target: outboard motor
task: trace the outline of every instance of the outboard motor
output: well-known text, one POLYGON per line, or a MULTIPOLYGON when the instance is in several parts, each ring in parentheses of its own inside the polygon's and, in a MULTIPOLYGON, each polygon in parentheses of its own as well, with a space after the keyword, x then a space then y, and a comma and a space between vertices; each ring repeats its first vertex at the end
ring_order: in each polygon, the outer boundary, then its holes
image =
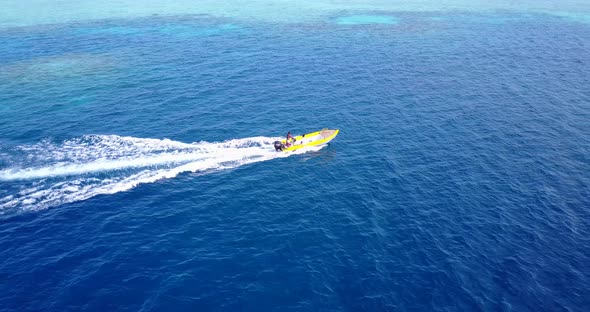
POLYGON ((275 141, 274 143, 274 147, 276 151, 282 151, 284 147, 284 145, 279 141, 275 141))

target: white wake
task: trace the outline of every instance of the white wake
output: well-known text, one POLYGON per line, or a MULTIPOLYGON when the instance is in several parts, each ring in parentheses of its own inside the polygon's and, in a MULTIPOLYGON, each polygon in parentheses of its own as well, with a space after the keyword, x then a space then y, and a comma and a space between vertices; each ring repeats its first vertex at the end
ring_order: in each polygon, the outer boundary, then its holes
MULTIPOLYGON (((142 183, 151 183, 164 178, 172 178, 183 172, 208 172, 239 167, 243 165, 310 151, 305 149, 295 153, 276 153, 272 143, 279 138, 265 137, 256 137, 237 139, 215 143, 206 142, 186 143, 164 139, 149 139, 108 135, 90 135, 60 143, 44 142, 33 145, 19 146, 10 151, 0 154, 0 161, 9 165, 5 168, 0 169, 0 185, 6 185, 0 193, 0 212, 11 208, 27 210, 36 210, 87 199, 100 194, 112 194, 128 190, 142 183)), ((314 150, 322 148, 317 146, 314 150)))

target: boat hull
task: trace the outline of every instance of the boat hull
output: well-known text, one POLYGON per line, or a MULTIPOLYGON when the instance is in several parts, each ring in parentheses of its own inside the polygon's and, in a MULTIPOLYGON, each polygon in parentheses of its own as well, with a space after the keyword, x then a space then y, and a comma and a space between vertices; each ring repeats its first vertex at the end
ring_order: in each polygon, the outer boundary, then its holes
POLYGON ((287 152, 296 150, 307 147, 322 145, 327 143, 334 139, 338 135, 339 131, 338 129, 333 130, 327 129, 323 129, 323 130, 302 135, 294 137, 294 141, 288 146, 287 145, 286 139, 280 141, 284 147, 282 149, 283 152, 287 152))

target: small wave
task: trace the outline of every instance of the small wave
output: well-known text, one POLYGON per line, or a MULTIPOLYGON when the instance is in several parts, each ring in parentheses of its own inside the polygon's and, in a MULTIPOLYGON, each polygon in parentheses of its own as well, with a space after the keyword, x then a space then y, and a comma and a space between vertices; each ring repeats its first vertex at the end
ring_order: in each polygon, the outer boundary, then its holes
MULTIPOLYGON (((183 172, 207 172, 235 168, 243 165, 308 152, 309 148, 293 153, 276 153, 272 144, 278 138, 268 137, 255 137, 229 140, 222 142, 204 142, 186 143, 165 139, 136 138, 112 135, 92 135, 69 140, 57 145, 48 141, 32 145, 18 146, 9 153, 3 153, 3 161, 9 165, 6 169, 0 170, 0 183, 10 183, 12 189, 7 196, 0 198, 0 208, 36 210, 87 199, 100 194, 112 194, 128 190, 140 184, 151 183, 161 179, 172 178, 183 172)), ((322 148, 317 146, 314 150, 322 148)))

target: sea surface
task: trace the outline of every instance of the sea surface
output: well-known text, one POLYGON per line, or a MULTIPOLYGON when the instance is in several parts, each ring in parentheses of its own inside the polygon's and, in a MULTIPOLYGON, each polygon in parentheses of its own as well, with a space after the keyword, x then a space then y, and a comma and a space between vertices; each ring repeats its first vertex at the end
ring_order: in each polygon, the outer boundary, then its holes
POLYGON ((5 1, 0 1, 0 311, 590 311, 590 6, 584 1, 569 1, 558 7, 553 2, 453 2, 444 6, 436 2, 326 1, 176 2, 172 3, 117 1, 94 4, 88 1, 5 1), (287 133, 302 134, 325 128, 340 129, 340 134, 327 145, 294 153, 275 153, 271 143, 287 133))

